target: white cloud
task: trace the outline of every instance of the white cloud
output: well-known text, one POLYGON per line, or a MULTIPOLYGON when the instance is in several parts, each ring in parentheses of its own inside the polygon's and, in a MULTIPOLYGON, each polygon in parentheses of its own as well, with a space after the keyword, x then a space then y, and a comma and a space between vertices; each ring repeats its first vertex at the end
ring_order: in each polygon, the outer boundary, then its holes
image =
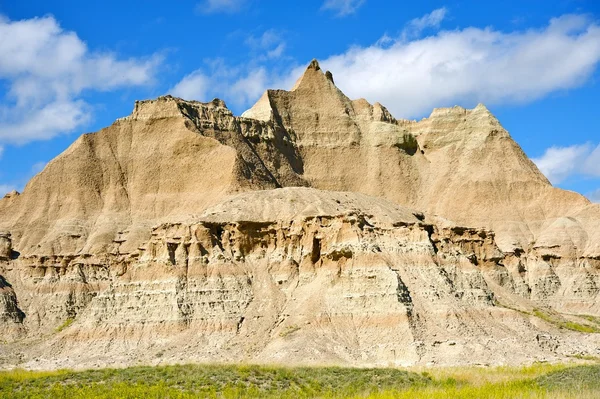
MULTIPOLYGON (((284 55, 286 44, 280 32, 270 28, 259 35, 248 35, 245 42, 249 50, 248 60, 245 64, 237 66, 227 65, 224 59, 214 59, 206 61, 206 65, 188 74, 169 90, 169 94, 190 100, 209 101, 214 98, 220 98, 226 101, 230 107, 241 111, 258 99, 263 92, 269 87, 291 87, 290 79, 293 75, 289 73, 290 65, 295 63, 284 55)), ((292 67, 294 71, 302 72, 292 67)))
POLYGON ((285 49, 285 43, 281 43, 271 50, 270 49, 267 53, 267 58, 277 58, 281 57, 285 49))
POLYGON ((197 10, 202 13, 206 14, 221 13, 236 13, 240 11, 243 7, 246 1, 244 0, 205 0, 197 5, 197 10))
POLYGON ((37 140, 49 139, 60 133, 70 132, 90 121, 91 117, 91 113, 87 104, 80 100, 71 100, 59 101, 57 100, 36 109, 28 116, 29 110, 18 107, 9 108, 14 114, 3 118, 0 122, 0 142, 7 142, 20 144, 37 140))
POLYGON ((197 70, 186 76, 169 91, 172 95, 191 100, 207 101, 208 91, 211 85, 210 78, 204 74, 201 70, 197 70))
MULTIPOLYGON (((540 170, 553 184, 557 184, 569 177, 576 174, 588 174, 584 165, 590 161, 594 153, 593 148, 590 144, 576 145, 565 147, 549 147, 541 157, 532 159, 533 162, 537 165, 540 170)), ((600 162, 600 157, 596 157, 596 162, 600 162)))
POLYGON ((2 198, 8 193, 16 189, 14 186, 5 184, 0 184, 0 199, 2 198))
POLYGON ((35 175, 39 173, 46 167, 47 163, 47 162, 40 161, 33 164, 31 168, 32 175, 35 175))
POLYGON ((587 157, 584 162, 582 168, 583 173, 592 176, 600 177, 600 145, 598 145, 587 157))
POLYGON ((186 76, 169 91, 172 95, 184 98, 190 100, 209 101, 213 98, 218 97, 232 103, 236 107, 244 107, 257 99, 264 92, 265 88, 275 84, 272 75, 268 75, 266 69, 260 66, 253 68, 236 68, 228 67, 221 61, 213 65, 212 71, 207 73, 201 69, 197 70, 186 76))
POLYGON ((22 144, 35 140, 46 139, 75 130, 91 120, 91 107, 78 97, 86 90, 108 91, 120 88, 148 84, 152 82, 161 57, 157 55, 144 59, 119 59, 112 53, 90 51, 85 43, 74 32, 64 31, 52 16, 15 21, 0 16, 0 81, 7 83, 8 91, 0 103, 0 143, 22 144))
POLYGON ((336 83, 346 94, 353 98, 363 97, 372 102, 378 101, 387 106, 396 117, 419 117, 428 114, 432 108, 460 104, 470 106, 479 102, 490 103, 516 103, 534 100, 554 91, 579 86, 588 79, 600 60, 600 26, 582 16, 568 15, 551 20, 548 26, 542 29, 507 33, 488 28, 482 29, 473 27, 454 31, 442 31, 431 37, 410 41, 399 38, 385 44, 377 43, 368 47, 354 47, 342 54, 333 56, 321 62, 322 67, 333 72, 336 83))
POLYGON ((352 14, 356 12, 360 6, 362 6, 365 0, 326 0, 323 4, 321 8, 324 10, 330 10, 336 13, 336 16, 343 17, 352 14))
POLYGON ((591 201, 596 203, 600 203, 600 189, 598 189, 588 194, 587 196, 591 201))
POLYGON ((286 44, 280 33, 273 29, 268 29, 259 36, 249 35, 245 42, 251 50, 251 51, 257 55, 257 59, 262 60, 277 58, 282 56, 286 46, 286 44))
MULTIPOLYGON (((322 68, 332 71, 337 85, 351 98, 365 98, 370 101, 383 103, 396 117, 411 118, 426 116, 436 107, 457 105, 473 106, 479 102, 490 104, 507 103, 522 103, 535 100, 556 91, 580 86, 586 82, 600 61, 600 26, 585 16, 577 15, 567 15, 552 19, 546 27, 522 31, 504 32, 488 28, 471 27, 460 30, 439 32, 427 38, 407 40, 401 34, 398 38, 385 37, 368 47, 353 47, 345 52, 320 61, 322 68)), ((209 101, 208 95, 215 95, 240 106, 250 106, 266 88, 290 88, 306 67, 261 65, 250 62, 248 66, 221 66, 226 72, 205 72, 201 69, 185 77, 182 83, 199 74, 204 77, 185 90, 203 95, 193 98, 209 101), (257 78, 250 83, 249 76, 257 78)), ((445 15, 445 11, 434 12, 418 20, 418 26, 435 26, 445 15)), ((175 88, 183 91, 179 84, 175 88)))
POLYGON ((403 32, 403 37, 412 37, 417 36, 424 30, 428 28, 439 28, 440 24, 443 20, 447 13, 447 9, 443 7, 430 12, 432 13, 427 14, 420 18, 416 18, 410 21, 405 28, 403 32))
POLYGON ((4 147, 2 146, 0 146, 0 159, 2 158, 4 151, 4 147))
MULTIPOLYGON (((596 146, 589 144, 567 146, 569 147, 549 147, 541 157, 532 159, 536 164, 542 173, 554 184, 560 183, 570 177, 577 175, 587 177, 600 177, 600 145, 596 146)), ((600 194, 600 189, 597 193, 600 194)))

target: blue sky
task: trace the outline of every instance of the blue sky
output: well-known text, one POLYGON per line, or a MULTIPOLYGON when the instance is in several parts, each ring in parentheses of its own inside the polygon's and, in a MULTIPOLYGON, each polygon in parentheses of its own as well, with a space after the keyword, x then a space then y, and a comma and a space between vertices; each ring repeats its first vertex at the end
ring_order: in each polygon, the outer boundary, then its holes
POLYGON ((131 112, 134 101, 171 93, 189 99, 208 101, 215 97, 222 98, 237 115, 253 104, 266 88, 288 88, 313 57, 333 73, 337 85, 352 98, 362 97, 383 103, 397 117, 421 119, 435 107, 459 105, 470 108, 483 101, 555 185, 580 192, 600 202, 600 2, 596 0, 515 1, 489 2, 469 0, 453 2, 426 1, 412 2, 365 0, 322 0, 295 2, 248 0, 103 1, 99 2, 32 0, 26 2, 0 0, 0 196, 12 189, 22 190, 26 182, 82 133, 99 130, 131 112))

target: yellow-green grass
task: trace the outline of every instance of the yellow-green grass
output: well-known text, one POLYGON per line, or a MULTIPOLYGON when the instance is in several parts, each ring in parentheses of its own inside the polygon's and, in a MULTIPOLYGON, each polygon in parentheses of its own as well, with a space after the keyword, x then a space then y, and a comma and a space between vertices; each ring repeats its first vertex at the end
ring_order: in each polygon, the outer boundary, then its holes
POLYGON ((67 318, 61 325, 56 328, 56 332, 60 332, 69 327, 74 321, 74 319, 72 318, 67 318))
POLYGON ((563 328, 568 330, 586 333, 596 333, 600 332, 600 328, 594 325, 587 325, 568 320, 565 320, 561 317, 552 315, 539 309, 534 309, 533 315, 549 323, 554 324, 560 328, 563 328))
POLYGON ((538 308, 536 308, 531 312, 509 306, 498 301, 496 301, 496 305, 508 309, 527 315, 536 317, 559 328, 584 333, 600 333, 600 318, 594 316, 584 315, 571 315, 585 320, 592 324, 584 324, 566 319, 562 314, 548 312, 538 308))
POLYGON ((400 370, 392 368, 376 369, 363 369, 328 367, 296 368, 252 366, 191 365, 91 370, 79 372, 64 370, 52 372, 36 372, 19 370, 0 372, 0 398, 199 398, 368 398, 373 399, 408 398, 600 398, 600 364, 579 366, 538 364, 529 367, 461 367, 400 370))

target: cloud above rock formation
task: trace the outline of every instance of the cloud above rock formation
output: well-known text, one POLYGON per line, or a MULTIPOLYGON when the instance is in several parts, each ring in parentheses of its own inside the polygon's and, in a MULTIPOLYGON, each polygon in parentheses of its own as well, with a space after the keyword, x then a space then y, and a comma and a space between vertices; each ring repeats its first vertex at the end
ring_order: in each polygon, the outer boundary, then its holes
POLYGON ((263 60, 269 60, 281 57, 286 47, 286 43, 281 34, 276 29, 269 29, 257 36, 250 34, 245 41, 246 44, 254 55, 259 57, 263 60))
POLYGON ((282 33, 273 29, 269 29, 259 34, 246 34, 245 43, 249 52, 249 60, 247 64, 235 66, 227 64, 225 60, 220 58, 207 60, 203 66, 185 76, 167 92, 173 95, 186 99, 204 101, 208 101, 216 97, 225 100, 229 106, 239 111, 244 109, 256 101, 267 88, 288 87, 301 75, 298 64, 284 54, 286 42, 282 33), (299 74, 289 73, 290 69, 299 74), (294 67, 290 68, 290 61, 294 67))
POLYGON ((209 61, 207 68, 201 68, 186 76, 168 91, 172 95, 186 99, 204 101, 208 101, 215 97, 227 99, 227 104, 236 108, 244 107, 258 99, 266 87, 270 87, 273 82, 273 75, 267 71, 266 67, 262 66, 250 69, 242 67, 230 67, 221 59, 209 61))
POLYGON ((522 31, 504 32, 489 28, 471 28, 441 31, 432 36, 408 41, 400 37, 379 42, 367 47, 352 47, 343 54, 335 55, 321 62, 323 67, 332 71, 338 86, 352 98, 363 97, 372 102, 378 101, 385 105, 398 117, 419 117, 428 114, 432 108, 460 104, 469 106, 481 102, 490 104, 499 103, 522 103, 543 97, 554 91, 576 87, 586 82, 600 61, 600 26, 584 15, 566 15, 552 20, 544 28, 522 31))
MULTIPOLYGON (((427 28, 437 28, 447 14, 447 10, 443 8, 409 22, 396 38, 386 36, 369 46, 353 46, 343 53, 319 60, 322 67, 333 72, 336 84, 351 98, 365 98, 370 101, 383 103, 396 117, 415 118, 427 116, 434 107, 461 105, 469 107, 481 102, 488 104, 514 104, 530 102, 557 91, 578 87, 588 81, 600 62, 600 26, 586 15, 565 15, 550 20, 545 27, 507 32, 488 27, 469 27, 462 29, 436 31, 432 36, 413 38, 427 28)), ((194 92, 203 94, 202 100, 218 97, 236 101, 241 106, 250 106, 266 88, 290 88, 297 77, 301 75, 307 62, 288 62, 285 68, 275 67, 255 57, 251 63, 239 66, 226 66, 227 71, 237 71, 229 74, 215 73, 202 68, 183 78, 175 88, 187 87, 179 93, 194 92), (194 83, 205 90, 190 88, 194 83), (244 95, 240 98, 231 98, 240 92, 244 95)))
POLYGON ((155 55, 145 58, 129 58, 121 59, 112 53, 92 51, 74 32, 64 30, 53 16, 12 21, 0 15, 0 80, 8 88, 0 104, 0 144, 22 144, 41 139, 49 139, 59 134, 72 131, 92 120, 92 107, 82 99, 82 93, 89 91, 109 91, 122 88, 149 84, 154 80, 157 68, 161 61, 161 55, 155 55))
POLYGON ((589 143, 585 144, 564 147, 549 147, 542 156, 537 158, 532 159, 536 164, 542 173, 554 184, 558 184, 570 177, 578 175, 588 177, 600 177, 600 145, 596 146, 589 143))
POLYGON ((6 184, 0 184, 0 198, 4 197, 6 194, 14 190, 16 190, 16 187, 12 185, 6 184))

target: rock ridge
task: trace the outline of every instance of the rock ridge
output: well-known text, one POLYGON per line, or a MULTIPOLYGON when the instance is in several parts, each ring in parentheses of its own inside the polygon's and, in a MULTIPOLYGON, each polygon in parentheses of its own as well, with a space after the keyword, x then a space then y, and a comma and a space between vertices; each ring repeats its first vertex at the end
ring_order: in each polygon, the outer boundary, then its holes
POLYGON ((136 102, 132 113, 99 132, 83 135, 28 183, 22 194, 12 193, 0 200, 0 357, 0 367, 56 368, 189 361, 232 361, 298 364, 400 365, 421 364, 501 364, 559 360, 578 355, 598 356, 599 336, 564 329, 571 322, 590 332, 600 330, 600 208, 578 194, 554 188, 485 106, 438 108, 420 122, 396 119, 382 104, 348 98, 314 59, 291 90, 267 90, 253 107, 238 117, 219 98, 206 103, 167 96, 136 102))

